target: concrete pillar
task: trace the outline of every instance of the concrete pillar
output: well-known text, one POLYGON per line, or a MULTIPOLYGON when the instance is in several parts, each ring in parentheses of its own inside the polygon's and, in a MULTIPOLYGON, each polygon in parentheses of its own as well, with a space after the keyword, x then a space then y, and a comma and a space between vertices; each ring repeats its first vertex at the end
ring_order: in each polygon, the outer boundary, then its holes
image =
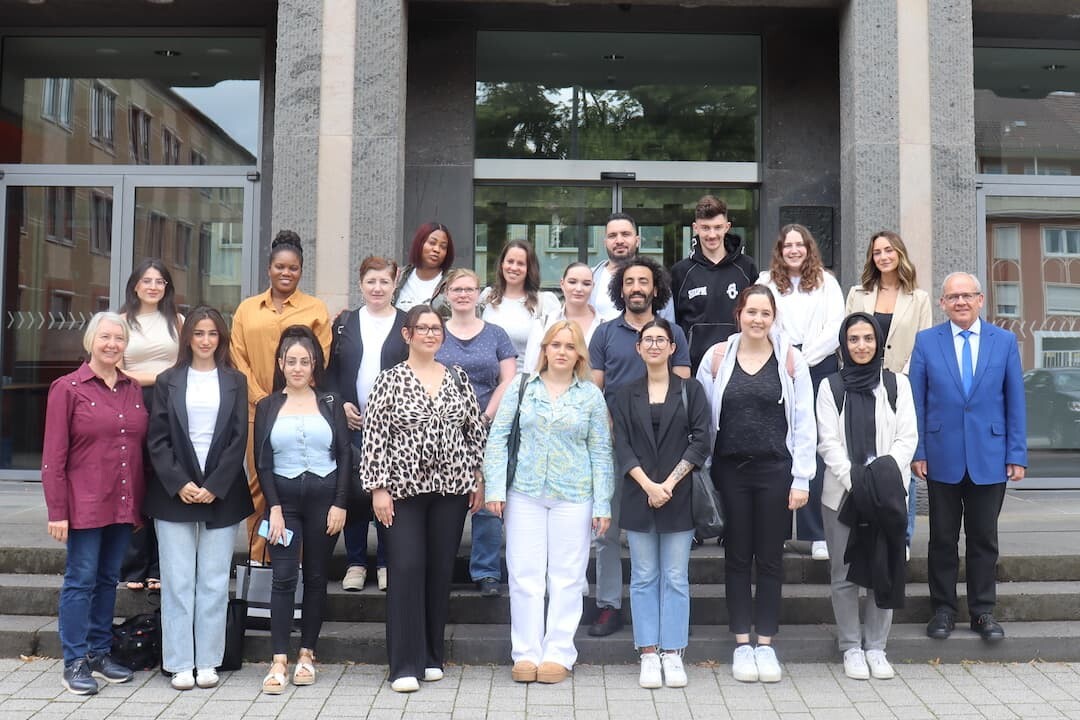
POLYGON ((348 253, 342 252, 335 260, 349 267, 346 293, 355 305, 359 296, 356 271, 363 257, 374 253, 397 259, 405 241, 403 227, 407 33, 406 0, 366 0, 356 3, 355 31, 356 44, 352 161, 351 241, 348 253))
POLYGON ((857 282, 865 261, 866 244, 871 233, 879 228, 900 228, 900 112, 897 6, 909 0, 851 0, 842 12, 840 26, 840 109, 841 226, 840 247, 843 275, 841 283, 845 288, 857 282))

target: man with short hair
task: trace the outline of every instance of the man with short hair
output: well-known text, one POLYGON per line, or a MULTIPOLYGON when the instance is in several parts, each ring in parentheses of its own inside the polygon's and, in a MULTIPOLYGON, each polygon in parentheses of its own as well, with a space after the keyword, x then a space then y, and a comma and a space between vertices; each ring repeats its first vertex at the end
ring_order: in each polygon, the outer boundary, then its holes
POLYGON ((753 284, 758 275, 754 261, 742 252, 742 238, 730 232, 731 224, 726 203, 711 195, 706 195, 698 201, 692 227, 696 241, 692 254, 674 265, 671 270, 675 318, 688 338, 692 372, 696 372, 704 353, 715 344, 723 341, 736 330, 734 318, 735 300, 741 290, 753 284))
MULTIPOLYGON (((638 333, 643 326, 654 319, 670 298, 670 288, 666 271, 655 261, 647 256, 635 255, 617 265, 607 288, 611 302, 622 314, 598 326, 588 344, 594 382, 603 390, 608 401, 621 385, 645 375, 646 367, 637 352, 638 333)), ((595 636, 609 635, 622 627, 621 608, 623 582, 618 518, 622 478, 616 478, 615 490, 611 503, 611 525, 605 534, 596 538, 596 600, 600 613, 588 634, 595 636)), ((671 323, 675 342, 675 351, 671 361, 673 373, 684 378, 690 378, 690 362, 685 335, 677 324, 671 323)))
POLYGON ((998 558, 998 519, 1008 481, 1022 481, 1027 463, 1025 395, 1016 335, 979 319, 984 297, 977 277, 959 271, 945 278, 940 303, 949 320, 917 334, 910 365, 910 376, 920 437, 911 470, 928 484, 930 535, 928 554, 928 578, 934 614, 925 631, 930 638, 945 639, 953 632, 957 612, 958 546, 961 521, 965 529, 967 598, 971 629, 989 642, 1004 638, 1004 630, 992 615, 996 601, 995 571, 998 558))
MULTIPOLYGON (((605 247, 608 259, 599 263, 592 268, 594 283, 590 302, 602 320, 606 321, 618 317, 622 311, 616 307, 608 291, 612 275, 620 262, 637 256, 640 248, 640 238, 636 221, 628 213, 616 212, 608 216, 605 228, 605 247)), ((664 304, 658 314, 670 322, 674 322, 674 308, 670 298, 664 304)))

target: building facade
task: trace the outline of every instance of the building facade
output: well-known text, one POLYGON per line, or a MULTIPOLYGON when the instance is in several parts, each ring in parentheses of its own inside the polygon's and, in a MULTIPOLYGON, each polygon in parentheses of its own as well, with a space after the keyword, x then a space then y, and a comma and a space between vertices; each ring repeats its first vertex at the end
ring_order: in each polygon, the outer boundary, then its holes
POLYGON ((1080 425, 1080 104, 1080 12, 1063 0, 693 0, 608 1, 211 0, 0 0, 0 248, 0 320, 0 477, 32 477, 40 459, 40 418, 49 381, 78 362, 81 326, 90 312, 119 305, 131 266, 151 254, 169 263, 182 305, 210 302, 229 312, 242 297, 264 288, 268 242, 277 228, 295 228, 305 241, 305 286, 335 310, 357 303, 356 268, 368 253, 404 258, 414 227, 433 218, 451 227, 459 260, 487 277, 503 244, 525 238, 537 248, 545 284, 552 285, 568 261, 600 259, 604 217, 617 209, 638 219, 645 251, 670 265, 688 251, 693 205, 707 191, 724 198, 748 250, 765 266, 779 226, 792 221, 810 225, 843 286, 857 282, 871 233, 887 227, 903 235, 924 287, 934 296, 948 271, 973 270, 985 283, 987 317, 1017 333, 1028 373, 1034 475, 1050 485, 1075 475, 1080 425))

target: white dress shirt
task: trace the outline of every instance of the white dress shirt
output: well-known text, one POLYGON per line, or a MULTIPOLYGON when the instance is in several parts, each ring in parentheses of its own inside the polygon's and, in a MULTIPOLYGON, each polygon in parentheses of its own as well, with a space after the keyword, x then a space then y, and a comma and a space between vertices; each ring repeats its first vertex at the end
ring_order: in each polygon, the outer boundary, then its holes
MULTIPOLYGON (((969 343, 971 348, 972 360, 972 377, 974 378, 975 373, 978 366, 978 357, 980 345, 981 329, 981 318, 976 319, 969 329, 972 333, 969 338, 969 343)), ((950 325, 953 338, 957 364, 962 378, 963 374, 962 356, 964 339, 960 334, 962 328, 950 321, 950 325)))

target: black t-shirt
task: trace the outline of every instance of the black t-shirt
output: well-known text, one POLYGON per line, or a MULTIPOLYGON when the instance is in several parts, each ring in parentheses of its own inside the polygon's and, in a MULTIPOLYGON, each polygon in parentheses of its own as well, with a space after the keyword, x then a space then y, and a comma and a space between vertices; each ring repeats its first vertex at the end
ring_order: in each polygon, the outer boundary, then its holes
POLYGON ((777 358, 772 354, 756 374, 747 374, 736 359, 733 371, 723 395, 723 406, 716 441, 716 451, 720 456, 751 458, 758 460, 787 460, 791 457, 786 445, 787 420, 781 400, 782 391, 777 358))

